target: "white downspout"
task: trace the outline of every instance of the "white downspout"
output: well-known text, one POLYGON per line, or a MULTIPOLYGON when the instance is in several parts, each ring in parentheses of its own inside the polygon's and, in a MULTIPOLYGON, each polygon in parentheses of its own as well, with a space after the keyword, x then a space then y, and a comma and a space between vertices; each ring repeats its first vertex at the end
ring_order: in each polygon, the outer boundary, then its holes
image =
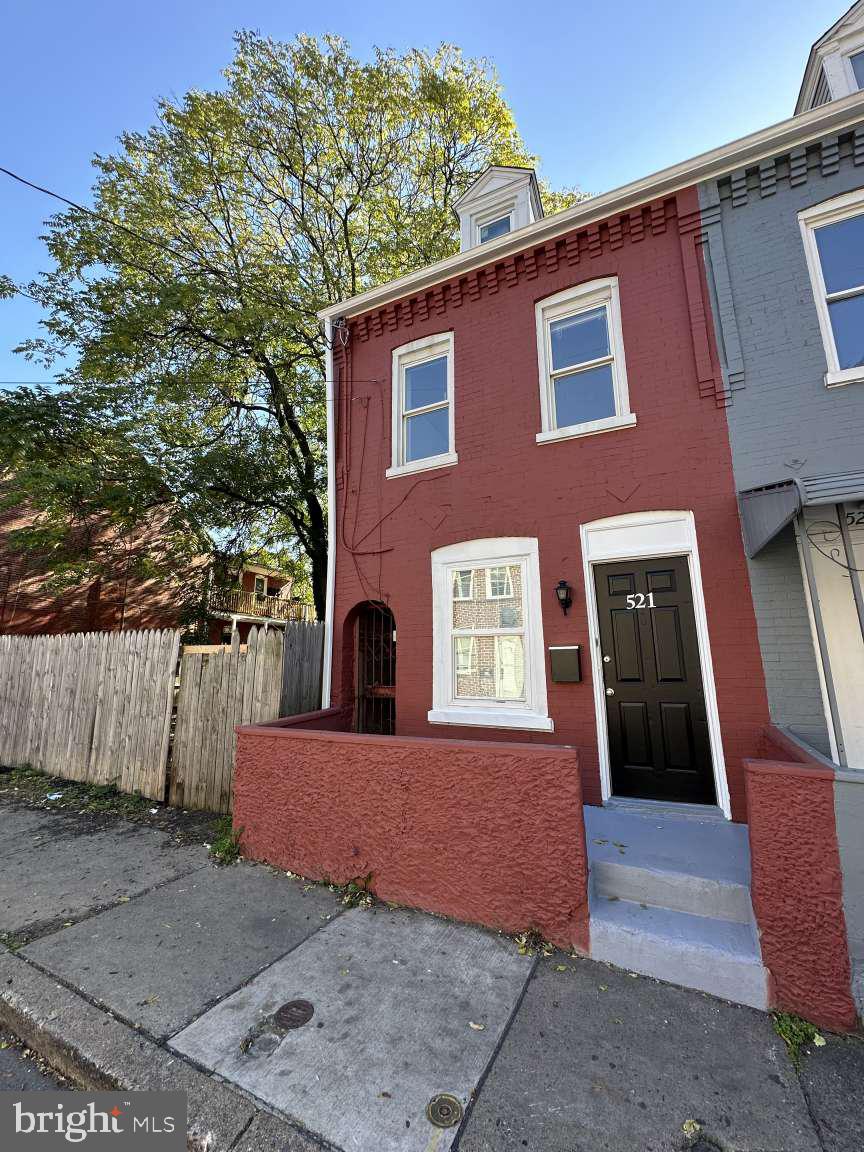
POLYGON ((326 615, 322 679, 321 707, 325 709, 330 707, 332 695, 332 661, 334 634, 333 609, 334 601, 336 554, 336 484, 335 475, 336 429, 335 412, 336 392, 333 363, 333 325, 329 316, 325 321, 325 378, 327 454, 328 559, 325 610, 326 615))

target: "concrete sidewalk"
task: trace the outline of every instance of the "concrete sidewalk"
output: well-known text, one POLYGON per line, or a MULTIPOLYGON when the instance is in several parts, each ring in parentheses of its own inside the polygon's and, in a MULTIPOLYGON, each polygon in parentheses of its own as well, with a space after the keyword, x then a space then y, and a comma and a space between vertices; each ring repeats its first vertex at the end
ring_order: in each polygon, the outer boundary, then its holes
POLYGON ((179 1087, 190 1094, 190 1147, 241 1152, 287 1150, 519 1152, 669 1152, 688 1149, 752 1152, 839 1152, 864 1146, 864 1042, 837 1036, 805 1055, 797 1074, 769 1016, 568 955, 528 958, 506 937, 407 910, 344 907, 338 893, 251 863, 216 868, 204 848, 140 823, 98 820, 1 803, 0 808, 0 932, 10 948, 0 952, 0 1021, 65 1074, 92 1087, 179 1087), (432 1114, 457 1123, 438 1128, 427 1117, 432 1114))

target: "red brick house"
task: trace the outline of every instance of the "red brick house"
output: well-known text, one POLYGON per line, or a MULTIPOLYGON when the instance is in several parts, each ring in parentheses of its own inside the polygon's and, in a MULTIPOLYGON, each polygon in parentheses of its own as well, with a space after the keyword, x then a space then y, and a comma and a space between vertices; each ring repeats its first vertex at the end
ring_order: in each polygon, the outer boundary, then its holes
POLYGON ((204 554, 173 578, 143 578, 135 573, 134 553, 153 547, 158 538, 158 525, 129 544, 129 562, 119 559, 99 576, 70 588, 54 588, 50 563, 46 558, 16 550, 9 546, 8 533, 33 525, 35 517, 25 509, 15 508, 0 514, 0 634, 29 635, 176 627, 200 632, 202 624, 210 644, 229 642, 235 629, 244 643, 252 626, 283 628, 288 620, 311 618, 311 608, 292 594, 292 577, 285 572, 249 562, 220 576, 204 554))
POLYGON ((118 562, 111 572, 74 587, 57 590, 51 586, 51 565, 43 558, 11 548, 8 542, 8 533, 33 525, 34 515, 25 509, 15 508, 0 513, 0 634, 28 635, 180 627, 188 606, 181 595, 182 583, 172 587, 163 580, 143 579, 133 574, 132 568, 118 562))
POLYGON ((854 1021, 829 773, 771 724, 739 516, 726 417, 729 384, 714 325, 697 183, 825 135, 849 109, 816 110, 545 219, 532 172, 494 167, 458 203, 462 251, 449 259, 327 309, 330 555, 323 712, 240 732, 235 810, 247 852, 308 875, 368 881, 382 897, 511 930, 530 928, 604 960, 756 1006, 781 1005, 841 1027, 854 1021))

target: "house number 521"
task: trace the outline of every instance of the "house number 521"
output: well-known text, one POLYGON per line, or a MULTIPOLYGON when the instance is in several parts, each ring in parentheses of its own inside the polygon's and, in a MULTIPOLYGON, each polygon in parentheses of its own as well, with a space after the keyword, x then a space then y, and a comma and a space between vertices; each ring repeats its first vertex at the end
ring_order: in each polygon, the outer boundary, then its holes
POLYGON ((654 593, 643 594, 638 592, 638 594, 628 595, 626 601, 628 610, 654 607, 654 593))

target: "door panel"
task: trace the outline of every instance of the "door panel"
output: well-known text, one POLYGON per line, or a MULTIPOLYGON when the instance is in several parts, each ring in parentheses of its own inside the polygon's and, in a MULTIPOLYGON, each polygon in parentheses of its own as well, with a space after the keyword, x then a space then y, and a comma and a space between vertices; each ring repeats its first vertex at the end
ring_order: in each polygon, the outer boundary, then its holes
POLYGON ((715 803, 713 771, 688 562, 686 556, 595 565, 594 574, 598 610, 613 791, 616 795, 707 803, 715 803))

